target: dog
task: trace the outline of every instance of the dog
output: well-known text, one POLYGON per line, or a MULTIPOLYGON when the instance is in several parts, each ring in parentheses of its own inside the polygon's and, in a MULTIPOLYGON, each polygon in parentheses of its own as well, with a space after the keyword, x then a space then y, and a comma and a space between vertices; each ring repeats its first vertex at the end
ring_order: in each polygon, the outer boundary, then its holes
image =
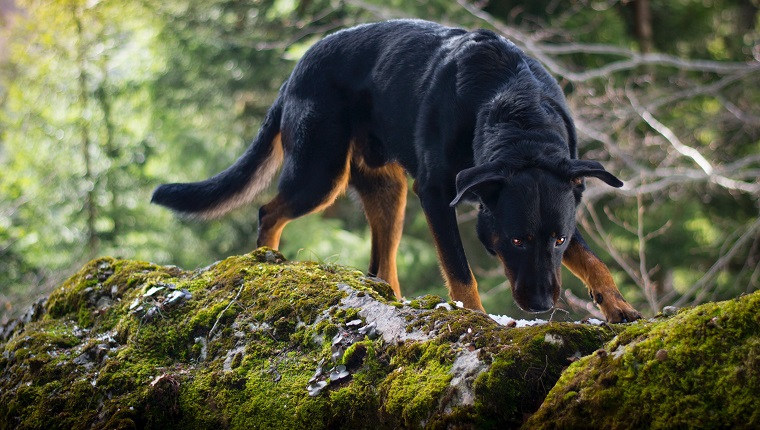
POLYGON ((561 289, 561 263, 586 284, 590 296, 610 322, 634 321, 642 316, 623 299, 607 267, 588 247, 576 226, 575 215, 587 178, 596 178, 615 188, 624 184, 598 162, 578 159, 575 127, 559 85, 542 66, 508 40, 488 30, 469 31, 418 20, 396 20, 356 26, 325 37, 306 52, 280 90, 252 144, 232 166, 209 179, 195 183, 159 185, 151 201, 188 216, 211 219, 249 202, 266 188, 281 165, 277 196, 260 208, 257 245, 277 249, 283 229, 290 220, 325 209, 350 186, 359 194, 371 231, 371 255, 368 273, 386 280, 400 299, 401 295, 396 266, 396 253, 401 238, 409 174, 433 236, 442 271, 451 297, 473 310, 483 311, 476 282, 465 255, 456 220, 455 206, 465 201, 479 205, 476 233, 486 250, 502 262, 516 303, 527 312, 543 312, 554 308, 561 289))

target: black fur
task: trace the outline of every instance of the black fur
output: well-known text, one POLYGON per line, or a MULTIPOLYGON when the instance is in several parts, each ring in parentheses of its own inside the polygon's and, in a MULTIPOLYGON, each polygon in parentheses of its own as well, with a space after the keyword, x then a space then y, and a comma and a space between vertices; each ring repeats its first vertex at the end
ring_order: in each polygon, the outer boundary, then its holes
MULTIPOLYGON (((455 299, 466 294, 463 289, 476 287, 461 244, 453 207, 463 200, 480 204, 477 232, 485 247, 503 261, 518 305, 529 311, 544 311, 554 306, 559 290, 559 267, 570 240, 582 241, 575 228, 575 211, 581 197, 584 177, 596 177, 617 188, 623 184, 597 162, 577 160, 576 132, 561 89, 541 65, 504 38, 488 30, 468 31, 417 20, 397 20, 355 27, 330 36, 315 44, 297 64, 252 146, 233 166, 211 179, 193 184, 162 185, 154 192, 153 201, 184 213, 212 213, 239 195, 256 176, 258 164, 272 153, 273 138, 280 131, 284 158, 278 190, 288 217, 296 218, 321 206, 345 167, 347 154, 351 154, 351 173, 398 163, 411 175, 434 236, 444 272, 455 299)), ((478 308, 479 300, 465 304, 478 308)))
MULTIPOLYGON (((247 186, 254 180, 257 173, 261 173, 259 167, 263 165, 271 155, 273 149, 271 143, 279 131, 282 112, 282 101, 278 98, 270 109, 254 142, 234 164, 222 172, 206 180, 188 184, 164 184, 157 187, 152 196, 151 202, 167 207, 183 215, 192 217, 196 216, 208 218, 220 215, 227 210, 218 213, 213 210, 226 202, 232 202, 229 209, 251 201, 256 193, 252 193, 248 196, 243 195, 247 186)), ((266 178, 260 188, 263 189, 269 182, 270 178, 266 178)))

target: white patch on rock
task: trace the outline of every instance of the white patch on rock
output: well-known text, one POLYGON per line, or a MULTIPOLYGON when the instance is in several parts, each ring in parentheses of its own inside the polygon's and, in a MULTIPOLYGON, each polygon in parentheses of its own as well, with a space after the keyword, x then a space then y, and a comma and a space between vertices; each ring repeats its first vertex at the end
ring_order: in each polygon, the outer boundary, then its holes
MULTIPOLYGON (((501 315, 489 314, 489 317, 501 325, 517 328, 535 326, 543 325, 549 323, 549 321, 541 319, 530 320, 520 319, 515 319, 505 315, 501 315)), ((574 324, 588 324, 598 326, 604 324, 604 321, 593 318, 589 318, 583 321, 575 321, 574 324)))
POLYGON ((525 327, 542 325, 548 323, 548 321, 542 319, 528 320, 521 319, 517 320, 505 315, 499 315, 489 314, 489 316, 498 323, 505 326, 516 327, 518 328, 525 327))
POLYGON ((564 339, 559 335, 551 333, 546 333, 545 336, 544 341, 553 345, 561 346, 564 345, 564 339))
POLYGON ((206 361, 207 357, 207 340, 203 337, 196 337, 193 341, 197 344, 201 344, 201 353, 200 351, 199 361, 202 362, 206 361))
POLYGON ((616 359, 619 359, 625 352, 625 345, 618 345, 618 347, 612 352, 612 356, 616 359))
POLYGON ((228 351, 225 357, 223 364, 223 371, 232 371, 232 364, 236 355, 240 354, 244 354, 245 350, 245 344, 228 351))
POLYGON ((463 349, 457 356, 450 371, 453 376, 450 382, 450 386, 452 394, 444 409, 447 414, 451 413, 455 407, 473 405, 475 400, 475 395, 473 391, 473 384, 476 378, 483 372, 490 367, 478 358, 478 354, 479 350, 473 350, 463 349))
MULTIPOLYGON (((417 330, 407 332, 407 327, 408 323, 404 315, 406 309, 400 310, 393 306, 380 302, 372 297, 368 294, 364 293, 360 295, 358 291, 346 284, 339 283, 338 288, 348 295, 340 301, 343 308, 360 308, 359 315, 364 318, 367 324, 375 323, 375 329, 382 336, 384 341, 390 343, 409 340, 427 340, 431 338, 417 330)), ((409 309, 410 312, 414 310, 409 309)))

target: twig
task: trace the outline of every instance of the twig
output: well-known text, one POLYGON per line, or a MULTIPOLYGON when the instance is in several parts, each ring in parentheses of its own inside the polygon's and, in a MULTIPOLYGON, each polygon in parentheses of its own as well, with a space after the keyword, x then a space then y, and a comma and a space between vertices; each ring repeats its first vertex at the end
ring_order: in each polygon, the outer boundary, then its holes
POLYGON ((700 280, 695 283, 688 291, 681 295, 679 299, 674 302, 674 306, 683 306, 697 291, 701 291, 691 303, 694 304, 699 303, 702 298, 706 295, 706 291, 702 291, 708 282, 712 281, 719 271, 725 267, 741 248, 755 233, 760 227, 760 218, 758 218, 734 244, 729 251, 721 256, 711 267, 700 280))
POLYGON ((209 332, 207 336, 207 340, 211 340, 216 330, 218 324, 226 312, 237 300, 240 296, 245 285, 245 283, 242 283, 236 295, 225 308, 219 313, 217 318, 209 332))
POLYGON ((640 192, 637 196, 637 229, 636 233, 639 244, 638 248, 639 252, 639 272, 640 278, 643 284, 642 287, 650 308, 656 315, 659 311, 657 300, 656 284, 651 279, 647 265, 646 247, 647 241, 644 231, 644 223, 645 207, 643 203, 643 196, 640 192))
POLYGON ((604 315, 600 312, 592 302, 582 299, 576 296, 569 289, 565 289, 565 297, 568 303, 571 307, 577 311, 584 311, 589 313, 593 317, 601 320, 605 319, 604 315))
POLYGON ((671 55, 654 53, 642 54, 627 49, 601 45, 568 44, 564 45, 553 45, 538 43, 532 38, 517 30, 506 26, 498 21, 494 17, 465 0, 457 0, 457 3, 474 16, 482 20, 512 40, 529 54, 537 59, 552 72, 574 82, 584 82, 600 78, 608 78, 611 74, 644 66, 667 66, 676 68, 680 70, 701 71, 723 74, 727 74, 748 69, 754 70, 760 70, 760 64, 754 63, 728 63, 705 60, 685 60, 671 55), (625 56, 627 59, 610 63, 604 66, 578 73, 565 68, 555 61, 549 54, 570 54, 578 52, 625 56))
POLYGON ((609 235, 606 231, 603 225, 599 219, 595 210, 589 202, 585 202, 584 206, 591 218, 594 224, 592 229, 586 218, 581 218, 581 223, 587 231, 587 236, 600 246, 604 247, 610 255, 618 264, 634 281, 638 285, 642 284, 641 278, 635 269, 633 262, 626 259, 611 243, 609 239, 609 235))

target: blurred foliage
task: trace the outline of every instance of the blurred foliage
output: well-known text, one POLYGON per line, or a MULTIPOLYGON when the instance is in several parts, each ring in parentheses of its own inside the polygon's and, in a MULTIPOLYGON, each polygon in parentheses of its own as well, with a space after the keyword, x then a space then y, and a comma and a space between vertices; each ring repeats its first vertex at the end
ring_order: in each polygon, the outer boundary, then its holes
MULTIPOLYGON (((191 268, 205 266, 228 255, 248 252, 255 246, 257 206, 273 196, 271 191, 249 206, 216 221, 203 223, 178 220, 164 209, 148 205, 152 188, 160 183, 201 180, 225 168, 243 152, 292 66, 311 44, 333 31, 363 22, 400 17, 418 17, 471 28, 487 25, 454 0, 409 1, 349 0, 197 0, 117 2, 73 0, 17 0, 18 13, 5 13, 0 37, 8 48, 0 63, 0 320, 14 315, 92 257, 105 254, 191 268)), ((757 194, 731 192, 705 182, 680 184, 645 196, 638 202, 629 196, 604 195, 581 215, 589 220, 594 206, 608 235, 597 248, 604 260, 612 262, 604 247, 637 257, 640 240, 625 226, 637 224, 642 206, 647 208, 644 231, 655 231, 670 221, 667 230, 647 242, 647 257, 661 269, 653 275, 665 296, 672 290, 682 295, 713 265, 735 231, 758 217, 757 194)), ((757 8, 750 0, 650 0, 654 50, 684 58, 750 62, 758 55, 757 8)), ((638 43, 630 1, 504 1, 479 3, 497 20, 552 42, 600 43, 635 49, 638 43)), ((692 134, 713 163, 723 163, 760 153, 757 117, 742 121, 724 116, 723 97, 736 101, 738 110, 759 104, 758 87, 728 86, 725 94, 686 98, 661 113, 660 121, 679 125, 678 134, 692 134), (719 119, 705 122, 706 115, 719 119)), ((297 220, 286 228, 281 249, 288 258, 328 261, 365 268, 369 257, 369 232, 356 199, 342 199, 324 213, 297 220)), ((429 231, 415 196, 411 193, 398 262, 402 288, 408 297, 428 293, 446 295, 429 231)), ((461 208, 463 238, 488 311, 523 316, 514 306, 499 265, 478 245, 468 208, 461 208)), ((593 93, 633 85, 655 98, 661 85, 690 87, 700 72, 659 72, 669 76, 655 76, 647 68, 593 82, 582 88, 561 79, 570 97, 592 106, 593 93)), ((727 297, 758 288, 758 231, 714 281, 720 285, 708 299, 727 297)), ((641 308, 645 299, 631 275, 612 265, 621 288, 641 308)), ((611 57, 578 53, 566 56, 575 70, 604 65, 611 57)), ((655 166, 670 157, 653 145, 636 149, 655 166)), ((648 129, 639 124, 620 133, 619 139, 628 134, 646 142, 648 129)), ((591 158, 606 152, 599 142, 584 142, 583 151, 591 158)), ((565 282, 577 296, 586 297, 581 284, 565 272, 565 282)), ((637 175, 621 164, 628 177, 637 175)))

